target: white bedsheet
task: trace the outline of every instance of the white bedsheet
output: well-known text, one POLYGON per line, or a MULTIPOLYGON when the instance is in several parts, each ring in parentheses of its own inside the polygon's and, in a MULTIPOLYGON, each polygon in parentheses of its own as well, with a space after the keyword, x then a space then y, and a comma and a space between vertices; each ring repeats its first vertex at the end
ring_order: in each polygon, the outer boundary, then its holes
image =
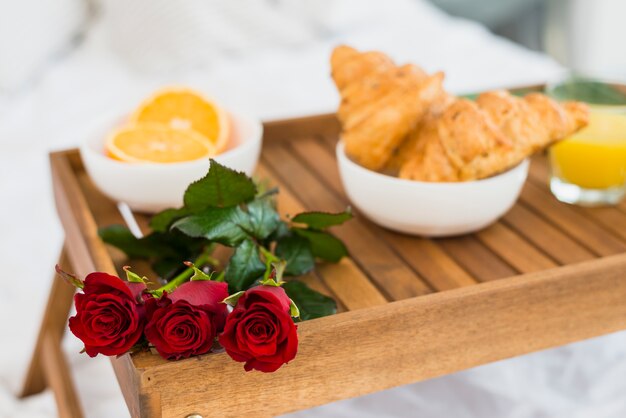
MULTIPOLYGON (((249 110, 266 119, 331 111, 338 101, 328 75, 328 57, 332 46, 344 41, 360 48, 376 48, 389 52, 396 60, 418 62, 429 70, 446 70, 448 87, 455 92, 474 91, 492 87, 520 85, 553 79, 563 72, 551 59, 525 50, 489 34, 479 26, 446 16, 426 4, 415 2, 387 8, 376 20, 357 22, 344 31, 304 47, 258 51, 245 56, 216 57, 216 64, 205 70, 160 77, 137 74, 108 49, 102 29, 96 23, 85 42, 69 56, 50 66, 43 79, 18 96, 0 97, 0 194, 1 198, 0 245, 2 272, 0 298, 0 417, 55 417, 54 400, 49 391, 20 402, 14 398, 26 369, 46 298, 53 266, 63 238, 53 205, 46 152, 53 149, 72 147, 127 111, 155 88, 167 83, 188 84, 211 94, 232 108, 249 110)), ((626 417, 626 333, 620 333, 506 361, 428 381, 291 415, 295 417, 503 417, 626 417)), ((64 342, 88 417, 121 417, 129 416, 107 359, 79 355, 80 343, 70 335, 64 342)))

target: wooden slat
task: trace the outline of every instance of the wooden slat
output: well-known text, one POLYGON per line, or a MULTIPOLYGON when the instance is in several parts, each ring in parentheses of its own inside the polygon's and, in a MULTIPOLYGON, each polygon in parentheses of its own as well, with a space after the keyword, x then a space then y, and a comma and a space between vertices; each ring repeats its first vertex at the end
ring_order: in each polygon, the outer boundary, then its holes
POLYGON ((312 289, 322 294, 330 297, 335 300, 337 307, 337 313, 345 312, 347 310, 341 299, 337 297, 321 279, 316 271, 299 276, 297 280, 302 282, 312 289))
MULTIPOLYGON (((414 238, 387 230, 368 221, 367 226, 379 236, 383 237, 388 244, 416 271, 434 288, 439 291, 475 284, 477 282, 432 240, 414 238)), ((300 139, 297 143, 291 144, 292 151, 312 170, 324 181, 326 186, 334 192, 339 198, 348 201, 348 197, 342 187, 337 164, 331 149, 322 144, 317 138, 300 139)))
POLYGON ((95 270, 115 273, 115 269, 105 246, 98 237, 96 222, 91 214, 85 197, 82 193, 80 186, 68 158, 71 152, 60 152, 51 154, 50 161, 52 172, 53 187, 58 214, 66 234, 66 245, 75 273, 83 277, 95 270))
MULTIPOLYGON (((47 334, 52 333, 57 335, 59 340, 64 335, 73 300, 75 289, 55 273, 53 273, 52 282, 47 302, 28 370, 23 385, 20 397, 24 397, 39 393, 45 389, 47 385, 43 361, 44 340, 47 334)), ((58 260, 58 264, 64 269, 70 273, 73 269, 65 245, 58 260)), ((71 382, 63 386, 71 385, 71 382)))
POLYGON ((82 418, 83 414, 81 406, 72 380, 68 363, 64 353, 62 352, 61 337, 58 332, 50 330, 44 334, 42 344, 42 365, 45 371, 46 379, 48 385, 54 393, 57 406, 58 414, 60 418, 82 418))
MULTIPOLYGON (((345 258, 339 263, 322 263, 317 266, 317 271, 327 287, 330 288, 340 303, 350 310, 358 309, 387 303, 385 298, 350 258, 345 258)), ((261 178, 269 180, 272 187, 279 187, 280 191, 277 203, 279 212, 282 217, 292 216, 305 210, 303 205, 276 176, 271 173, 262 163, 257 169, 257 173, 261 178)))
MULTIPOLYGON (((350 250, 351 256, 368 275, 374 281, 393 299, 402 299, 428 293, 432 290, 409 268, 402 261, 392 250, 383 243, 363 224, 362 220, 357 218, 350 221, 333 231, 338 237, 344 241, 350 250)), ((290 153, 284 147, 271 144, 267 144, 262 155, 263 163, 272 170, 298 199, 310 210, 340 211, 345 209, 348 202, 338 198, 318 181, 314 175, 310 172, 290 153), (280 164, 273 164, 272 161, 280 161, 280 164)))
POLYGON ((626 251, 626 243, 611 234, 607 233, 606 229, 596 223, 588 217, 585 216, 572 207, 559 202, 551 196, 549 191, 536 185, 535 183, 528 181, 524 187, 521 194, 521 200, 537 214, 547 219, 552 223, 560 228, 563 232, 577 240, 579 244, 584 246, 595 254, 603 256, 617 254, 626 251))
POLYGON ((499 279, 516 275, 518 272, 488 249, 473 236, 466 235, 461 237, 438 239, 436 240, 445 250, 449 254, 466 270, 481 282, 499 279))
POLYGON ((586 215, 595 219, 598 223, 602 225, 609 231, 623 240, 626 241, 626 213, 615 207, 581 207, 578 209, 586 215))
POLYGON ((504 260, 522 273, 528 273, 538 271, 558 266, 557 264, 502 223, 496 223, 476 233, 477 238, 481 241, 504 260))
POLYGON ((317 266, 317 272, 322 277, 324 282, 334 293, 339 301, 345 305, 350 310, 361 309, 385 304, 387 301, 380 291, 374 286, 349 258, 346 258, 337 263, 322 263, 317 266))
POLYGON ((339 134, 340 130, 340 125, 335 115, 331 113, 319 115, 302 117, 284 120, 265 122, 263 140, 266 142, 274 142, 284 140, 289 140, 317 135, 324 135, 336 138, 339 134))
POLYGON ((550 176, 550 170, 548 158, 545 154, 536 154, 530 161, 529 175, 529 179, 533 180, 539 185, 545 185, 545 187, 548 187, 550 176))
MULTIPOLYGON (((623 240, 626 240, 626 212, 619 209, 619 205, 615 206, 589 207, 575 206, 574 204, 573 209, 594 220, 610 232, 623 240)), ((549 161, 544 155, 540 155, 532 160, 529 175, 530 180, 539 186, 545 185, 548 188, 547 184, 549 179, 549 161)))
POLYGON ((302 323, 299 327, 299 354, 294 361, 273 374, 245 373, 240 364, 229 361, 225 352, 177 362, 167 362, 153 356, 140 355, 135 358, 135 364, 142 372, 141 381, 145 391, 160 391, 164 418, 183 417, 192 412, 209 417, 215 411, 226 417, 275 415, 431 378, 486 363, 613 332, 626 328, 626 280, 626 254, 608 258, 424 296, 302 323), (258 389, 271 386, 271 391, 258 389))
POLYGON ((525 238, 561 264, 569 264, 589 260, 595 258, 594 254, 565 234, 560 230, 524 206, 517 203, 503 218, 503 222, 515 229, 519 234, 524 236, 525 238))
POLYGON ((438 245, 433 240, 422 238, 409 236, 388 231, 382 232, 385 236, 393 245, 396 251, 402 256, 405 261, 423 277, 435 288, 439 291, 443 291, 465 286, 476 284, 477 280, 475 279, 455 261, 438 245))

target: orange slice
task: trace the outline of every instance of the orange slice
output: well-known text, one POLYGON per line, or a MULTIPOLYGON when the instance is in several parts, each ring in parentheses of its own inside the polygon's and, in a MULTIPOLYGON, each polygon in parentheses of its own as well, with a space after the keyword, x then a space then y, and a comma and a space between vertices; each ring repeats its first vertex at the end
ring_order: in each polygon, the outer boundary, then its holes
POLYGON ((215 156, 215 147, 201 135, 191 130, 184 130, 174 129, 164 125, 153 123, 147 123, 127 126, 120 129, 111 134, 107 140, 105 146, 107 152, 111 157, 125 162, 142 163, 148 162, 155 163, 171 163, 189 161, 215 156))
POLYGON ((173 128, 184 130, 192 129, 203 135, 214 146, 216 153, 223 151, 228 143, 230 132, 229 118, 226 112, 214 103, 193 90, 181 88, 170 88, 159 92, 144 102, 133 115, 131 120, 137 123, 146 122, 153 122, 165 124, 173 128))

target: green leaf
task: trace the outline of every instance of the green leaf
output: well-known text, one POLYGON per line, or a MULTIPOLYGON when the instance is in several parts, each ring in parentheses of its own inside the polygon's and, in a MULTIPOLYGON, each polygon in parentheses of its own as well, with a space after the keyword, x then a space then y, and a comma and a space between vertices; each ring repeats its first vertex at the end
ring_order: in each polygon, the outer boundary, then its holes
POLYGON ((278 262, 272 262, 268 269, 268 262, 266 259, 266 270, 263 277, 258 284, 267 286, 278 287, 285 283, 282 279, 285 269, 287 264, 285 260, 281 260, 278 262))
POLYGON ((154 271, 163 278, 169 278, 183 267, 181 261, 195 258, 207 243, 204 239, 189 237, 179 231, 159 232, 152 233, 142 238, 136 238, 124 225, 113 225, 99 229, 99 235, 105 243, 112 245, 124 252, 130 259, 150 259, 154 271))
POLYGON ((277 229, 281 221, 280 217, 275 208, 274 199, 270 196, 256 199, 247 205, 251 225, 250 232, 256 238, 261 240, 265 239, 277 229))
POLYGON ((298 307, 295 302, 291 299, 290 300, 290 315, 294 318, 300 318, 300 312, 298 307))
POLYGON ((312 212, 304 212, 297 215, 291 220, 295 223, 307 224, 310 228, 321 230, 335 225, 339 225, 349 220, 353 217, 353 216, 349 207, 346 211, 338 213, 312 212))
POLYGON ((291 281, 284 284, 283 287, 287 294, 298 307, 301 320, 307 320, 321 317, 331 315, 336 313, 336 303, 333 299, 318 292, 310 288, 302 282, 296 281, 291 281))
POLYGON ((304 274, 312 270, 315 265, 314 257, 308 240, 296 235, 286 237, 278 241, 275 251, 276 255, 284 259, 287 263, 285 271, 285 275, 290 276, 296 276, 304 274))
POLYGON ((188 267, 192 268, 193 272, 194 272, 190 279, 188 280, 193 281, 210 281, 212 280, 213 272, 210 273, 212 274, 207 274, 203 271, 196 267, 196 265, 191 262, 185 262, 184 264, 188 267))
POLYGON ((149 281, 146 276, 141 277, 137 274, 131 271, 131 267, 129 266, 124 266, 123 269, 126 273, 127 277, 127 281, 131 283, 141 283, 145 284, 149 283, 149 281))
POLYGON ((223 300, 222 303, 224 303, 233 307, 237 306, 238 301, 242 295, 246 292, 244 291, 240 291, 233 294, 232 294, 223 300))
POLYGON ((102 240, 106 243, 114 246, 123 251, 130 258, 147 258, 158 255, 158 248, 150 242, 147 242, 145 238, 141 239, 135 237, 127 227, 120 225, 112 225, 100 229, 99 234, 102 240))
POLYGON ((343 257, 348 255, 348 251, 343 242, 329 233, 324 231, 318 231, 307 229, 293 228, 293 231, 300 236, 307 239, 310 243, 312 252, 314 256, 327 261, 334 262, 338 262, 343 257))
POLYGON ((178 209, 167 209, 163 211, 158 213, 151 218, 150 222, 150 226, 153 231, 158 232, 166 232, 174 221, 182 217, 186 216, 190 214, 190 212, 187 208, 183 207, 178 209))
MULTIPOLYGON (((181 262, 181 258, 161 258, 156 260, 152 264, 152 270, 160 277, 168 280, 174 277, 181 271, 182 271, 184 266, 181 262)), ((182 259, 187 259, 194 258, 190 256, 182 259)))
POLYGON ((249 217, 239 206, 230 206, 232 207, 221 208, 215 207, 209 208, 200 213, 182 218, 175 222, 171 227, 179 230, 185 234, 192 237, 200 237, 229 246, 235 246, 242 242, 247 236, 246 230, 250 230, 252 227, 249 217))
POLYGON ((252 200, 256 193, 256 187, 253 181, 243 173, 233 170, 222 165, 211 159, 211 163, 210 168, 206 176, 189 185, 184 195, 184 201, 185 205, 190 211, 195 212, 211 207, 225 207, 237 205, 252 200))
POLYGON ((99 230, 99 234, 103 241, 118 248, 126 253, 129 258, 137 258, 166 257, 170 256, 174 257, 185 258, 196 253, 206 242, 187 236, 175 231, 164 233, 153 233, 141 238, 136 238, 127 227, 120 225, 113 225, 99 230))
POLYGON ((555 86, 548 90, 548 94, 560 101, 567 100, 577 100, 598 105, 626 105, 626 91, 619 85, 577 77, 574 77, 555 86))
POLYGON ((230 259, 225 271, 225 280, 229 285, 229 289, 231 294, 248 288, 265 273, 265 265, 261 260, 259 256, 259 252, 256 244, 247 238, 238 245, 230 259))
POLYGON ((75 287, 79 289, 83 289, 84 287, 84 282, 76 277, 75 275, 64 271, 58 264, 54 267, 58 275, 62 277, 66 282, 75 287))
POLYGON ((269 247, 270 246, 270 242, 279 240, 290 235, 290 229, 288 224, 284 221, 280 220, 276 228, 264 241, 265 245, 269 247))

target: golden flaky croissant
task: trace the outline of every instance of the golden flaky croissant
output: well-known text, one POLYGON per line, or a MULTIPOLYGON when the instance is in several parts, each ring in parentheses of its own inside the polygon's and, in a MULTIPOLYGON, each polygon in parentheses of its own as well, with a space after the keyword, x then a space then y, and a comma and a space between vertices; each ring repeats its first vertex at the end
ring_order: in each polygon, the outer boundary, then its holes
POLYGON ((410 64, 398 67, 385 55, 379 52, 359 52, 347 46, 340 46, 334 50, 331 59, 332 75, 341 97, 341 102, 338 112, 346 152, 353 160, 370 169, 399 174, 402 178, 426 181, 461 181, 485 178, 510 168, 532 154, 577 131, 588 123, 588 110, 585 104, 575 102, 557 103, 543 94, 534 93, 522 98, 515 97, 504 91, 494 91, 481 94, 475 102, 458 98, 445 92, 442 87, 443 73, 430 76, 418 67, 410 64))
POLYGON ((402 178, 425 181, 464 181, 484 178, 508 169, 534 153, 575 132, 588 123, 588 110, 586 105, 578 102, 568 102, 560 104, 540 93, 532 93, 520 99, 504 91, 493 91, 481 94, 475 102, 464 99, 453 100, 441 113, 424 121, 421 127, 411 134, 413 145, 412 153, 405 151, 406 160, 402 163, 399 174, 402 178))
POLYGON ((410 64, 397 66, 384 54, 377 52, 369 52, 361 53, 350 47, 340 46, 334 50, 331 59, 332 76, 341 96, 341 102, 338 112, 338 116, 342 125, 342 136, 347 152, 356 162, 372 170, 378 170, 384 167, 397 147, 416 126, 433 101, 443 93, 442 82, 443 74, 428 75, 418 67, 410 64))
POLYGON ((415 153, 417 142, 422 137, 418 134, 423 127, 432 120, 439 117, 442 113, 457 98, 447 93, 443 92, 431 105, 413 130, 411 130, 407 136, 397 148, 393 152, 385 167, 380 171, 393 175, 397 175, 401 168, 415 153))

